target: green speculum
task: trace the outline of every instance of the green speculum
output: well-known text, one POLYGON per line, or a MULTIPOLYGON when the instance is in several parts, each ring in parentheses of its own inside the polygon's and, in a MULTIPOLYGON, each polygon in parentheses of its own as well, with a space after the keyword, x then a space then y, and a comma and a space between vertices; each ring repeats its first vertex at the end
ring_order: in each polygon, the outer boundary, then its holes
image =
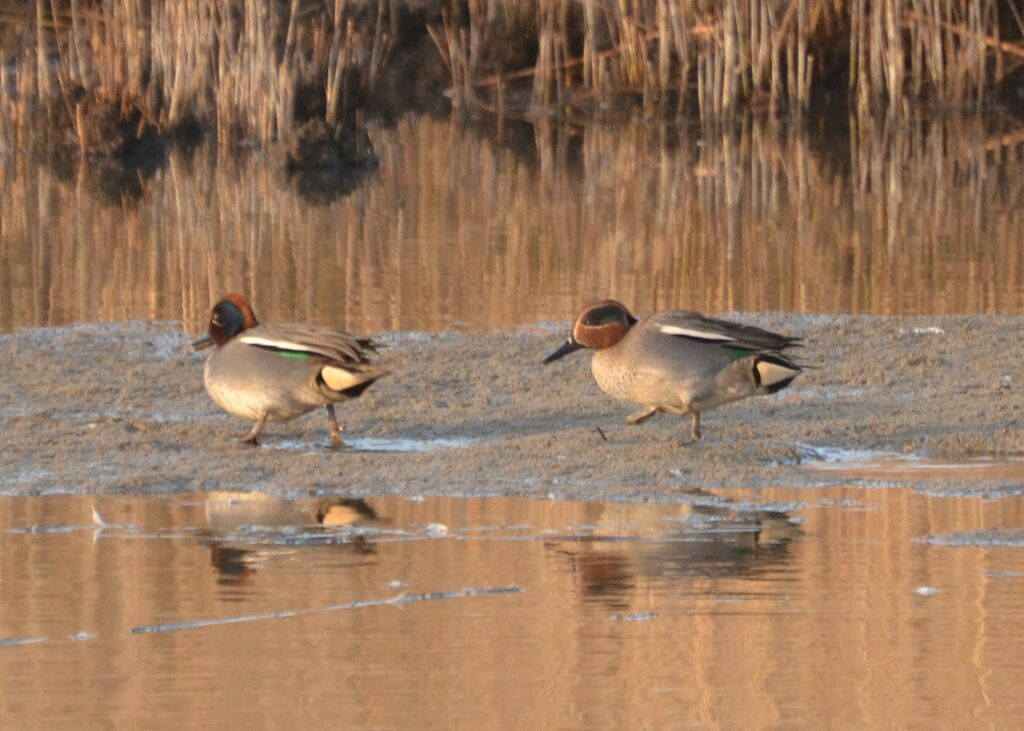
POLYGON ((280 356, 291 359, 298 360, 307 361, 312 358, 311 354, 299 351, 288 351, 280 350, 282 351, 277 351, 280 356))

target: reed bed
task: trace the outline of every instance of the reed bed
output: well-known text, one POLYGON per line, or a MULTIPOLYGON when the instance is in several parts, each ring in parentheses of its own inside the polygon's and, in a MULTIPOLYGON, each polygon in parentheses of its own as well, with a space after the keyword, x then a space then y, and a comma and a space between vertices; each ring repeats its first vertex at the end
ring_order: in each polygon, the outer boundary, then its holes
POLYGON ((442 32, 433 34, 450 70, 457 99, 502 111, 518 111, 505 90, 525 80, 530 82, 529 109, 563 110, 613 116, 639 107, 647 115, 689 115, 705 121, 726 119, 752 106, 806 108, 810 100, 814 60, 812 45, 829 43, 840 21, 842 4, 833 0, 775 0, 752 2, 729 1, 717 4, 697 1, 645 0, 606 2, 594 0, 539 0, 516 3, 518 10, 513 19, 498 10, 505 3, 472 0, 467 14, 446 13, 442 32), (508 40, 525 32, 537 50, 532 65, 522 69, 506 68, 508 40), (481 48, 495 49, 488 55, 481 48))
POLYGON ((433 34, 451 72, 453 91, 460 102, 502 112, 551 111, 615 116, 640 110, 646 116, 688 116, 705 122, 729 120, 750 109, 801 114, 809 109, 816 90, 824 107, 845 91, 849 106, 861 114, 904 113, 916 106, 976 108, 1004 90, 1005 82, 1024 66, 1024 19, 1016 4, 1008 0, 734 0, 719 2, 656 0, 535 0, 517 3, 513 21, 499 0, 470 0, 467 13, 446 13, 442 31, 433 34), (508 40, 525 30, 536 50, 532 65, 516 69, 507 67, 508 40), (510 102, 509 88, 529 82, 528 104, 510 102))
POLYGON ((299 124, 312 118, 340 123, 373 88, 396 32, 390 3, 385 0, 371 4, 339 0, 312 3, 296 0, 37 0, 26 8, 0 13, 0 57, 8 60, 0 81, 0 140, 22 148, 35 135, 44 135, 54 113, 71 128, 83 151, 90 148, 91 107, 114 107, 125 120, 134 112, 142 124, 166 133, 197 125, 213 129, 219 142, 266 144, 290 138, 299 124))
POLYGON ((22 148, 51 124, 71 128, 69 135, 85 150, 106 135, 92 120, 101 101, 133 124, 167 133, 196 125, 213 131, 219 142, 265 144, 291 138, 299 125, 313 117, 334 124, 373 104, 377 95, 409 96, 410 69, 430 65, 414 54, 439 53, 447 70, 448 96, 460 108, 534 117, 687 117, 707 123, 734 120, 751 111, 801 115, 813 108, 855 110, 858 115, 908 116, 911 110, 932 107, 980 108, 995 98, 1013 97, 1024 73, 1024 15, 1014 0, 519 0, 442 0, 420 3, 367 0, 37 0, 0 11, 0 144, 22 148), (382 92, 379 80, 388 73, 392 83, 382 92))
POLYGON ((764 310, 901 314, 1024 311, 1024 135, 970 119, 859 127, 840 137, 810 135, 802 126, 753 121, 710 136, 681 132, 671 125, 509 127, 499 135, 468 130, 453 122, 423 120, 372 131, 382 162, 377 175, 347 197, 325 206, 308 206, 262 156, 171 155, 169 165, 150 181, 148 193, 132 206, 108 205, 83 178, 66 179, 47 168, 0 164, 0 329, 78 321, 169 318, 200 328, 211 302, 228 290, 248 291, 266 320, 309 320, 367 331, 464 328, 486 330, 571 317, 583 302, 614 295, 642 313, 671 307, 716 312, 764 310))

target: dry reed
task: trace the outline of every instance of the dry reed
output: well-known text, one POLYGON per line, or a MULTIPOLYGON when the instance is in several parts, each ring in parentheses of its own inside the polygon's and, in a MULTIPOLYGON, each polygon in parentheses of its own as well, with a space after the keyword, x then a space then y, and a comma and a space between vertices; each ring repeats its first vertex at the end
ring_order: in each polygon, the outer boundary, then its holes
POLYGON ((448 68, 453 102, 464 107, 535 116, 564 115, 694 117, 706 122, 729 120, 750 109, 801 114, 811 106, 814 90, 844 93, 858 115, 904 114, 923 105, 979 109, 1024 66, 1024 16, 1011 0, 706 0, 515 0, 463 0, 407 7, 389 0, 272 0, 36 0, 0 13, 0 143, 21 148, 58 116, 73 127, 79 146, 88 146, 101 131, 88 129, 92 118, 81 100, 81 90, 125 112, 136 108, 143 122, 165 132, 194 122, 214 129, 221 143, 248 141, 261 144, 290 137, 306 115, 319 115, 331 124, 345 118, 370 99, 398 41, 399 15, 406 18, 405 42, 411 46, 429 34, 448 68))
POLYGON ((513 5, 533 11, 520 13, 536 51, 532 64, 524 68, 504 67, 513 32, 494 20, 499 1, 473 0, 469 14, 446 13, 443 32, 433 36, 451 68, 452 92, 465 104, 507 111, 507 86, 528 79, 531 85, 518 110, 533 113, 560 111, 621 114, 639 107, 644 114, 697 116, 704 122, 729 119, 748 109, 788 110, 800 114, 809 108, 814 88, 829 90, 848 73, 850 104, 861 113, 905 112, 912 101, 963 108, 980 106, 1007 76, 1006 55, 1024 59, 1020 13, 1012 27, 1000 27, 999 17, 1015 10, 1007 0, 767 0, 719 2, 644 0, 610 2, 554 0, 523 0, 513 5), (490 55, 462 53, 465 38, 488 37, 494 40, 490 55))
POLYGON ((218 141, 267 143, 288 138, 302 120, 296 116, 305 107, 320 109, 327 122, 339 122, 359 98, 369 94, 383 66, 395 31, 390 2, 383 0, 371 4, 337 0, 326 4, 253 0, 66 0, 36 0, 31 12, 9 12, 0 18, 7 31, 0 36, 2 57, 12 59, 4 71, 0 99, 0 139, 18 147, 42 132, 36 120, 51 101, 64 110, 83 146, 88 141, 90 120, 79 102, 83 94, 121 110, 137 109, 146 123, 166 132, 197 122, 215 128, 218 141), (317 99, 299 102, 298 95, 309 88, 317 99))

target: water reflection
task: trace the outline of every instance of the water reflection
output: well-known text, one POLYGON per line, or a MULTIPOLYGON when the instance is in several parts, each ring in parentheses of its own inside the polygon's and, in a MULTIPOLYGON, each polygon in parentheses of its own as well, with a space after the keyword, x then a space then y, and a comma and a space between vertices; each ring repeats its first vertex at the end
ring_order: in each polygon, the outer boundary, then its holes
POLYGON ((317 724, 344 717, 346 727, 1011 727, 1024 705, 1024 551, 1008 545, 961 543, 952 548, 920 539, 1024 528, 1024 500, 939 499, 899 490, 741 490, 678 494, 678 505, 370 496, 363 501, 286 500, 254 496, 0 498, 0 727, 317 724), (364 559, 343 539, 360 533, 375 552, 364 559), (211 551, 225 551, 227 568, 210 571, 211 551))
POLYGON ((228 586, 238 586, 245 583, 261 567, 276 557, 286 557, 292 554, 296 546, 326 546, 333 550, 343 550, 360 557, 375 554, 375 549, 362 532, 341 530, 354 527, 378 525, 383 523, 375 510, 362 499, 341 497, 300 500, 290 500, 261 493, 215 491, 203 495, 205 525, 196 533, 199 543, 210 548, 210 564, 219 574, 220 584, 228 586))
MULTIPOLYGON (((671 507, 591 503, 580 506, 588 523, 568 532, 491 526, 491 539, 537 540, 569 564, 568 573, 582 584, 584 596, 607 598, 610 606, 619 607, 640 576, 681 582, 694 577, 737 576, 761 572, 785 560, 789 542, 800 535, 799 523, 783 510, 739 509, 703 491, 693 491, 684 505, 671 507)), ((197 533, 199 543, 210 548, 210 564, 219 572, 222 585, 240 585, 269 560, 291 557, 297 549, 324 548, 363 557, 376 554, 380 541, 417 540, 447 536, 449 527, 432 522, 421 532, 391 525, 365 499, 337 497, 292 500, 260 493, 240 492, 213 492, 203 495, 205 524, 197 533)), ((454 537, 465 538, 475 535, 472 530, 454 537)))
POLYGON ((713 496, 695 490, 689 498, 696 502, 674 507, 598 504, 588 506, 588 512, 596 510, 595 521, 576 533, 546 540, 545 547, 567 562, 567 570, 584 599, 601 601, 608 607, 619 610, 627 608, 638 577, 683 583, 696 578, 743 576, 750 578, 769 573, 786 562, 790 542, 801 534, 799 523, 782 510, 738 509, 728 503, 711 504, 706 501, 713 496))
POLYGON ((307 320, 370 332, 399 329, 497 328, 573 316, 582 301, 613 295, 641 312, 680 306, 714 312, 733 310, 899 313, 1024 312, 1024 267, 1019 244, 1024 236, 1024 135, 984 118, 920 120, 907 125, 799 129, 773 123, 750 123, 715 134, 665 126, 509 126, 482 130, 424 117, 372 132, 381 167, 344 197, 326 205, 310 205, 276 166, 259 156, 223 157, 211 148, 171 156, 166 167, 139 181, 145 191, 133 205, 115 205, 81 174, 71 179, 17 157, 0 160, 0 329, 83 320, 181 319, 198 329, 215 297, 230 290, 247 291, 266 320, 307 320))

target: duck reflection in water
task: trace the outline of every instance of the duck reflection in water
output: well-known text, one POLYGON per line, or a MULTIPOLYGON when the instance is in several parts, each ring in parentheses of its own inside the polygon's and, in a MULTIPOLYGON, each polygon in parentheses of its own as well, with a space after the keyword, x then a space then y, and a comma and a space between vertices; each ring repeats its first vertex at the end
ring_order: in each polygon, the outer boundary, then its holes
POLYGON ((674 515, 667 513, 664 505, 638 506, 634 504, 594 504, 589 507, 588 523, 579 533, 559 537, 544 543, 551 553, 569 562, 569 570, 582 598, 597 601, 615 610, 627 609, 639 583, 646 579, 691 584, 699 580, 729 577, 755 577, 778 568, 787 561, 790 543, 802 534, 798 523, 785 511, 765 509, 742 509, 701 489, 691 492, 692 502, 680 505, 674 515))
POLYGON ((218 573, 218 581, 223 585, 242 585, 265 563, 292 552, 296 547, 328 548, 350 552, 357 556, 374 555, 375 549, 360 532, 341 529, 378 524, 382 521, 376 512, 364 499, 341 497, 300 500, 289 500, 260 493, 230 492, 211 492, 206 497, 204 507, 206 526, 199 534, 199 541, 210 548, 210 564, 218 573))

